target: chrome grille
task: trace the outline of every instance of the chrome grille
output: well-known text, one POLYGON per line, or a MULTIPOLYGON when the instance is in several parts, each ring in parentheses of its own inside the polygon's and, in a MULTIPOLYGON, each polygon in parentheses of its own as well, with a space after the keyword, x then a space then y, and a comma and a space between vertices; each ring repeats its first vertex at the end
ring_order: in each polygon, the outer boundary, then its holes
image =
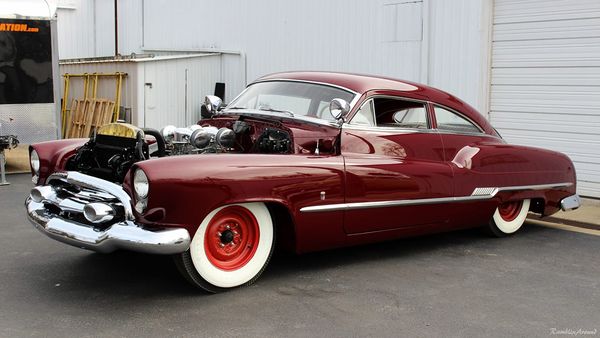
POLYGON ((110 222, 111 224, 125 219, 125 208, 122 202, 115 196, 108 192, 104 191, 99 188, 93 188, 89 186, 82 186, 65 177, 58 175, 53 175, 48 180, 48 184, 44 186, 34 188, 32 191, 32 196, 37 195, 40 202, 44 204, 44 212, 47 215, 57 216, 71 219, 75 219, 80 222, 97 228, 98 224, 93 224, 85 220, 84 213, 84 208, 86 204, 97 202, 109 204, 117 211, 118 215, 115 219, 110 222))

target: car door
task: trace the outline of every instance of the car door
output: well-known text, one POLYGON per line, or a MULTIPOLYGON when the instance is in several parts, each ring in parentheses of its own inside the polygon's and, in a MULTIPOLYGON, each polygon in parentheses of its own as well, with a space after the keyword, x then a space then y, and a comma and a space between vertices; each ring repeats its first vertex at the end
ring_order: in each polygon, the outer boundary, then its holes
POLYGON ((430 114, 426 102, 389 96, 374 96, 365 101, 349 122, 343 125, 341 135, 341 150, 345 163, 345 200, 346 204, 344 220, 345 231, 349 234, 357 234, 392 230, 446 222, 447 218, 446 213, 438 206, 452 196, 452 171, 444 161, 443 146, 439 133, 431 128, 430 114))

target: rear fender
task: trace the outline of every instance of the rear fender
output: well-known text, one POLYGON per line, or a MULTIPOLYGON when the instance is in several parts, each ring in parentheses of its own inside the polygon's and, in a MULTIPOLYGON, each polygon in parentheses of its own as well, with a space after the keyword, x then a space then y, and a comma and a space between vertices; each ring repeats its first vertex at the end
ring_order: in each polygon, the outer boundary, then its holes
POLYGON ((549 215, 559 210, 561 199, 576 193, 576 175, 573 163, 566 155, 553 151, 531 147, 505 144, 478 144, 464 147, 451 162, 453 169, 455 181, 455 196, 470 196, 476 188, 499 187, 527 187, 543 185, 557 185, 552 188, 526 188, 508 191, 500 191, 494 197, 498 204, 513 200, 532 199, 539 199, 544 201, 543 215, 549 215))

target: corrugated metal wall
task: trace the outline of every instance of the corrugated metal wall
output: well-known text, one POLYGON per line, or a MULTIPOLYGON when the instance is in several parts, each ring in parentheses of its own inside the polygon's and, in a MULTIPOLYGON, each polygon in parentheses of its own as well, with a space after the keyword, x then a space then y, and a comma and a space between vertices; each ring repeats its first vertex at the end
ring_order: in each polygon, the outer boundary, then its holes
POLYGON ((600 0, 544 0, 532 1, 496 0, 494 12, 491 101, 491 121, 509 142, 553 149, 568 154, 574 162, 577 170, 579 194, 600 197, 600 0))
MULTIPOLYGON (((355 72, 381 75, 428 83, 458 95, 483 111, 487 106, 486 93, 486 67, 482 67, 487 59, 486 43, 488 23, 481 24, 486 2, 469 0, 395 0, 333 0, 324 2, 312 0, 298 2, 265 0, 248 1, 186 0, 119 0, 119 49, 121 54, 142 53, 189 52, 206 49, 240 51, 244 62, 241 66, 236 55, 224 55, 222 79, 228 86, 227 91, 230 97, 242 90, 245 83, 268 73, 289 70, 322 70, 355 72)), ((65 46, 61 54, 80 57, 89 55, 76 55, 77 46, 65 46)), ((79 11, 90 20, 85 2, 81 2, 75 11, 79 11)), ((73 34, 78 40, 85 31, 72 30, 63 34, 73 34)), ((106 40, 104 50, 115 48, 106 40)), ((106 1, 108 9, 101 12, 112 11, 111 1, 106 1)), ((95 5, 103 2, 96 0, 95 5)))
POLYGON ((250 2, 238 0, 224 2, 213 0, 207 1, 179 0, 175 6, 171 0, 144 1, 144 48, 159 49, 211 48, 242 51, 247 55, 248 77, 250 81, 267 73, 292 69, 333 70, 382 74, 418 80, 420 72, 421 30, 421 2, 403 1, 391 4, 387 1, 347 1, 339 0, 322 2, 312 0, 299 2, 259 0, 250 2), (395 27, 399 23, 404 23, 400 29, 395 27), (211 13, 204 16, 198 13, 211 13))
POLYGON ((61 59, 106 56, 114 55, 114 2, 107 0, 70 0, 74 7, 66 8, 58 8, 57 13, 59 58, 61 59))
POLYGON ((185 126, 193 124, 200 120, 200 108, 205 95, 214 91, 214 83, 220 81, 221 71, 220 56, 216 55, 197 58, 142 62, 145 86, 144 91, 145 103, 143 121, 139 121, 137 125, 160 129, 166 125, 185 126))
MULTIPOLYGON (((180 126, 184 126, 196 123, 200 118, 200 107, 206 94, 211 94, 214 90, 214 84, 221 81, 222 56, 218 54, 212 55, 193 55, 170 57, 161 57, 132 60, 79 62, 63 63, 60 67, 61 74, 106 73, 123 72, 127 73, 122 91, 122 106, 131 109, 132 123, 138 126, 159 129, 169 124, 180 126)), ((114 78, 103 78, 99 79, 96 97, 115 100, 116 94, 116 83, 114 78)), ((69 107, 73 98, 83 98, 83 78, 72 78, 70 84, 69 107)))
POLYGON ((448 91, 469 103, 482 113, 486 115, 488 104, 487 99, 489 56, 490 17, 491 3, 487 1, 457 0, 432 0, 429 6, 429 11, 425 14, 429 29, 428 69, 426 69, 427 75, 422 81, 435 87, 448 91))

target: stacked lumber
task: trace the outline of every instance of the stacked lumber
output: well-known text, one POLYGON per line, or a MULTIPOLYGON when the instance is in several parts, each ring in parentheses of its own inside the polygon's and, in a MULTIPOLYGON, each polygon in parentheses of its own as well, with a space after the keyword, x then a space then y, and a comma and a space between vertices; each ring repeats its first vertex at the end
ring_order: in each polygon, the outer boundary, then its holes
POLYGON ((74 99, 72 102, 70 112, 70 121, 66 133, 66 138, 87 138, 98 128, 108 123, 112 122, 113 113, 115 106, 115 102, 105 99, 86 99, 82 100, 74 99))

